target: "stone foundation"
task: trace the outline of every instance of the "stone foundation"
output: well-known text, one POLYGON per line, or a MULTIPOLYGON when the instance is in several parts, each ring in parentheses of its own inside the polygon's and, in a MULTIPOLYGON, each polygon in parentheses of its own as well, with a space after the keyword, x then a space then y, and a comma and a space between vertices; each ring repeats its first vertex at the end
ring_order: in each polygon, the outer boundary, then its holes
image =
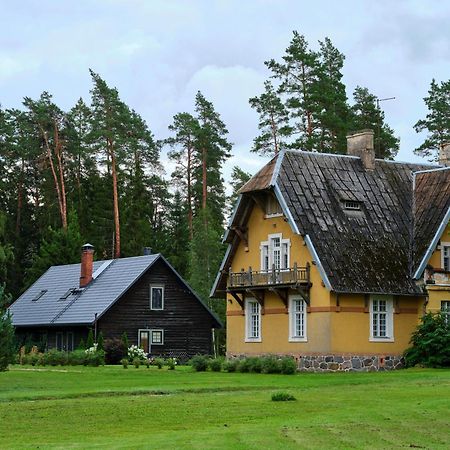
POLYGON ((305 372, 327 372, 350 371, 362 371, 367 372, 392 370, 404 368, 404 358, 400 355, 370 356, 345 354, 347 355, 334 354, 332 355, 301 355, 297 358, 298 362, 298 370, 305 372))

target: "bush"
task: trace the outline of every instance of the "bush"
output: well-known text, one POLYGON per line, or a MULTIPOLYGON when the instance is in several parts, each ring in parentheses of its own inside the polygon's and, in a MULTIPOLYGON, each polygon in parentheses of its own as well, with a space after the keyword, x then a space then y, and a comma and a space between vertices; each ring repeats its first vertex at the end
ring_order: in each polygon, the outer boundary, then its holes
POLYGON ((294 358, 290 357, 283 357, 280 362, 281 368, 281 373, 286 374, 295 374, 297 370, 297 364, 294 358))
POLYGON ((295 401, 296 399, 293 395, 286 392, 280 392, 272 394, 272 398, 271 396, 272 401, 295 401))
POLYGON ((124 347, 126 349, 130 348, 129 347, 129 342, 128 337, 126 332, 125 331, 122 335, 121 339, 124 347))
POLYGON ((86 356, 85 350, 81 349, 78 349, 68 354, 68 364, 72 366, 80 365, 84 365, 85 364, 86 356))
POLYGON ((164 360, 165 359, 158 357, 153 360, 153 365, 157 366, 159 368, 157 369, 162 369, 162 368, 164 365, 164 360))
POLYGON ((55 350, 57 349, 52 349, 47 352, 43 354, 42 360, 42 364, 45 365, 55 366, 60 365, 66 365, 68 361, 68 356, 66 352, 55 350))
POLYGON ((105 360, 107 364, 119 364, 124 357, 126 357, 127 349, 124 345, 122 340, 117 338, 110 339, 106 339, 104 342, 105 360))
POLYGON ((238 359, 234 358, 235 359, 230 359, 225 361, 223 364, 223 369, 228 372, 230 373, 232 372, 236 372, 239 361, 238 359))
POLYGON ((221 358, 213 358, 215 359, 210 359, 208 362, 209 369, 214 372, 220 372, 222 368, 222 364, 223 362, 221 358))
POLYGON ((269 374, 281 373, 281 362, 277 357, 273 356, 266 356, 261 359, 262 367, 262 373, 269 374))
POLYGON ((251 366, 249 362, 249 358, 241 358, 243 359, 239 359, 236 369, 237 372, 245 373, 250 372, 250 368, 251 366))
POLYGON ((175 366, 177 365, 177 361, 176 358, 171 357, 166 360, 166 365, 167 365, 169 370, 175 370, 175 366))
POLYGON ((428 313, 422 317, 420 323, 413 334, 410 342, 412 346, 406 350, 404 354, 406 365, 411 366, 419 365, 436 368, 441 367, 450 367, 450 324, 446 323, 446 316, 441 313, 434 314, 428 313))
POLYGON ((105 364, 105 352, 101 350, 98 350, 94 352, 89 352, 85 353, 85 356, 84 365, 87 365, 97 367, 105 364))
POLYGON ((141 364, 141 359, 136 357, 137 358, 134 358, 132 362, 135 367, 135 368, 139 368, 141 364))
POLYGON ((147 355, 141 347, 140 349, 137 345, 132 345, 128 348, 127 355, 130 361, 132 361, 137 358, 141 360, 141 361, 145 361, 147 359, 147 355))
POLYGON ((103 334, 101 331, 98 336, 97 341, 98 347, 97 345, 98 350, 104 350, 104 341, 103 334))
POLYGON ((191 359, 189 363, 196 372, 206 371, 208 367, 208 359, 206 356, 202 355, 196 355, 191 359))
POLYGON ((127 370, 129 362, 128 358, 122 358, 120 362, 125 370, 126 368, 127 370))
POLYGON ((80 341, 77 349, 80 350, 85 350, 86 348, 85 342, 83 338, 82 337, 80 341))
POLYGON ((262 369, 262 359, 258 357, 249 357, 247 363, 249 368, 249 372, 256 373, 261 373, 262 369))

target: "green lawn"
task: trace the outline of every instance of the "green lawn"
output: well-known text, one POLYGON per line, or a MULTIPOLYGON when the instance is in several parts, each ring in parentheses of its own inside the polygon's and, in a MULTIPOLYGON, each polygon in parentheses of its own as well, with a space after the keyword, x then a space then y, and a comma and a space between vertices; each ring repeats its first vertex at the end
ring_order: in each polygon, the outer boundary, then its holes
POLYGON ((330 449, 371 448, 450 448, 450 371, 413 369, 395 372, 365 373, 276 375, 209 373, 195 373, 186 367, 179 367, 174 371, 130 367, 126 370, 112 366, 96 368, 72 367, 44 368, 13 367, 9 372, 0 373, 0 448, 134 448, 270 449, 319 448, 330 449), (271 402, 271 394, 282 390, 291 393, 298 399, 292 402, 271 402))

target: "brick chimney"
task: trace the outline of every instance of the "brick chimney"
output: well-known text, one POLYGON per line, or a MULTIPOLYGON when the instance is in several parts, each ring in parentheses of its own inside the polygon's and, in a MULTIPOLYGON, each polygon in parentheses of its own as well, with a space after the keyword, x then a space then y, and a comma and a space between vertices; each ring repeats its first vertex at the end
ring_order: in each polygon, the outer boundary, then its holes
POLYGON ((92 281, 93 277, 92 278, 93 272, 93 260, 94 248, 91 244, 87 244, 83 245, 82 248, 81 261, 80 278, 79 287, 81 288, 86 286, 92 281))
POLYGON ((441 145, 439 152, 439 164, 443 166, 450 166, 450 143, 445 143, 441 145))
POLYGON ((363 130, 350 134, 346 136, 347 140, 347 154, 350 155, 359 157, 361 160, 365 169, 368 170, 374 170, 375 168, 374 134, 373 130, 366 129, 368 130, 363 130))

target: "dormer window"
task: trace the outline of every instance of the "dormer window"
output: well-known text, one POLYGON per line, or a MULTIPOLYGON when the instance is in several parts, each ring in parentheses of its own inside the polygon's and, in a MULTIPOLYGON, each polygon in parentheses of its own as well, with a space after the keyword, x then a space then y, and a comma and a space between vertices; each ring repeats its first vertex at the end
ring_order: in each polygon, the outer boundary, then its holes
POLYGON ((278 201, 274 195, 270 194, 268 196, 267 194, 266 207, 266 212, 265 216, 266 218, 282 216, 282 210, 280 205, 278 201))
POLYGON ((349 200, 345 200, 347 201, 344 201, 344 209, 350 211, 360 211, 361 209, 361 202, 349 200))
POLYGON ((48 290, 44 289, 46 290, 41 290, 32 300, 33 302, 37 301, 45 295, 45 292, 46 294, 48 290))

